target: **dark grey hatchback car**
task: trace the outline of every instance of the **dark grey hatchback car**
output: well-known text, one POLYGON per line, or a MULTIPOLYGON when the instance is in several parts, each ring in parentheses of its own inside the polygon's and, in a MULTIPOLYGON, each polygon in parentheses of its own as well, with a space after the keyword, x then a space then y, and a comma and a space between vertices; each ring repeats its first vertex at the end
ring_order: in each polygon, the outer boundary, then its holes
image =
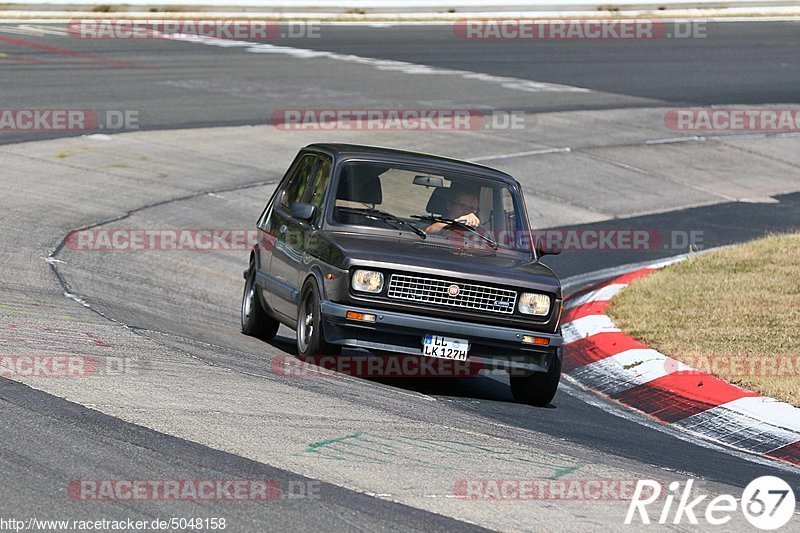
POLYGON ((466 362, 486 368, 508 370, 514 399, 524 403, 547 406, 555 394, 561 374, 562 340, 559 324, 563 297, 559 278, 538 259, 544 253, 558 253, 558 249, 545 249, 533 243, 520 184, 503 172, 480 165, 424 154, 367 146, 335 144, 311 144, 300 151, 258 219, 259 241, 251 252, 242 303, 241 331, 270 341, 282 323, 297 331, 297 352, 302 357, 339 355, 342 347, 361 348, 373 353, 466 362))

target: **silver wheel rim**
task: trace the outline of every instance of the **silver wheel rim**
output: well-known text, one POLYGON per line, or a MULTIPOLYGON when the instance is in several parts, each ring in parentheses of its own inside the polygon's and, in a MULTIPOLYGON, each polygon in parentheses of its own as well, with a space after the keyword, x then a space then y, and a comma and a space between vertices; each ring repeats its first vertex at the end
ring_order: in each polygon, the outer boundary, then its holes
POLYGON ((299 348, 301 352, 305 353, 308 348, 314 332, 313 297, 310 292, 304 301, 299 318, 298 331, 299 348))
POLYGON ((243 296, 241 317, 242 325, 246 325, 249 321, 255 296, 255 289, 254 284, 252 281, 252 275, 249 275, 245 287, 243 296))

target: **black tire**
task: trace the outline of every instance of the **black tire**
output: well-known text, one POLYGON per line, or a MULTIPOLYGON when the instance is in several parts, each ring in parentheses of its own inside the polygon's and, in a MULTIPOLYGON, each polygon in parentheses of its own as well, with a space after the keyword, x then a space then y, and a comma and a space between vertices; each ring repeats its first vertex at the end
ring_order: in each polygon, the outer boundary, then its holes
POLYGON ((241 316, 241 329, 244 334, 262 339, 267 341, 271 340, 276 336, 280 323, 269 315, 263 308, 256 292, 257 289, 255 281, 255 265, 251 262, 245 285, 242 299, 241 316))
POLYGON ((321 325, 322 317, 320 309, 320 298, 317 285, 313 280, 309 280, 303 287, 298 308, 297 339, 297 349, 298 355, 305 357, 332 355, 338 355, 341 351, 341 346, 329 343, 325 340, 321 325))
POLYGON ((548 372, 544 373, 533 373, 528 375, 520 376, 510 375, 510 384, 513 397, 517 402, 531 405, 541 407, 547 406, 551 402, 555 395, 558 387, 561 375, 561 358, 554 354, 548 372))

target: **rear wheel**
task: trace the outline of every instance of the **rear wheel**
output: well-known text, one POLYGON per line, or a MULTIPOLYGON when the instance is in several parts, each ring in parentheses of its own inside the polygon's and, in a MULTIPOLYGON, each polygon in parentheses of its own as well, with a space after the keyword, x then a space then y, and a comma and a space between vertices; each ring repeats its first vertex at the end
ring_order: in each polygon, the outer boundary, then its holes
POLYGON ((272 340, 276 335, 280 325, 278 321, 268 315, 263 308, 257 293, 257 287, 255 281, 255 264, 251 263, 245 283, 242 300, 241 317, 241 329, 244 334, 260 338, 264 340, 272 340))
POLYGON ((341 346, 328 343, 324 338, 322 327, 322 317, 320 309, 320 298, 317 286, 314 281, 309 281, 304 285, 301 295, 301 303, 298 309, 297 330, 297 353, 305 357, 313 356, 338 355, 341 351, 341 346))
POLYGON ((561 358, 554 354, 548 372, 544 373, 534 373, 523 376, 517 376, 511 375, 510 380, 511 390, 514 398, 517 402, 542 407, 548 405, 552 400, 556 393, 559 383, 561 375, 561 358))

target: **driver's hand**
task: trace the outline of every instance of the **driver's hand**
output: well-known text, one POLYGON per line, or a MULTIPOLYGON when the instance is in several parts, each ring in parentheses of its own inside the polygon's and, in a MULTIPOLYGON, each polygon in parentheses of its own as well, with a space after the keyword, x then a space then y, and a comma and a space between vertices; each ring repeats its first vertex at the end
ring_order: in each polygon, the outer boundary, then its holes
POLYGON ((455 220, 473 228, 480 225, 480 220, 473 212, 468 214, 460 217, 455 220))

